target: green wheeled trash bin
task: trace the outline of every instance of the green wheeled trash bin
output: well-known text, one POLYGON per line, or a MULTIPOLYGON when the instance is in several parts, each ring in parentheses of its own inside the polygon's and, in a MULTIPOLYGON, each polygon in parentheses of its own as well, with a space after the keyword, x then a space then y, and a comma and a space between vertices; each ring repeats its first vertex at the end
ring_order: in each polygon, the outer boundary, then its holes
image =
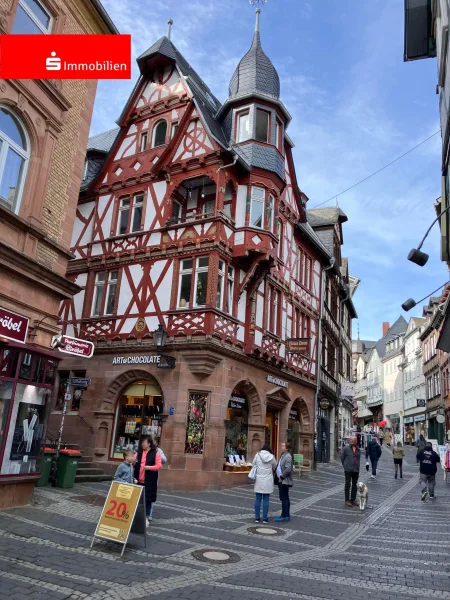
POLYGON ((77 474, 78 463, 81 458, 81 453, 77 450, 63 449, 65 450, 60 450, 59 455, 58 465, 56 479, 56 487, 63 488, 74 488, 76 472, 77 474))
POLYGON ((51 448, 45 447, 44 450, 44 455, 42 460, 41 471, 41 476, 36 485, 40 487, 40 486, 44 486, 48 484, 49 478, 51 472, 52 464, 54 458, 56 454, 56 450, 51 448))

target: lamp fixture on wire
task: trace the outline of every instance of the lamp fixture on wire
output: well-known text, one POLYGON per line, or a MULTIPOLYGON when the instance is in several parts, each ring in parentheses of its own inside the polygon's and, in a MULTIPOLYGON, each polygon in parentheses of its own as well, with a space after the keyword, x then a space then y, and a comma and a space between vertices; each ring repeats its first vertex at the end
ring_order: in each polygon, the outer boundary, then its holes
POLYGON ((404 311, 407 312, 413 308, 418 304, 425 300, 441 289, 446 285, 450 283, 450 281, 448 281, 443 284, 429 294, 423 298, 416 302, 414 299, 410 298, 404 302, 401 306, 404 311))
POLYGON ((422 267, 428 262, 429 256, 427 253, 421 251, 421 248, 424 242, 431 230, 435 223, 439 220, 442 215, 450 209, 450 203, 433 221, 424 236, 417 248, 413 248, 409 253, 407 257, 409 261, 414 263, 422 267))

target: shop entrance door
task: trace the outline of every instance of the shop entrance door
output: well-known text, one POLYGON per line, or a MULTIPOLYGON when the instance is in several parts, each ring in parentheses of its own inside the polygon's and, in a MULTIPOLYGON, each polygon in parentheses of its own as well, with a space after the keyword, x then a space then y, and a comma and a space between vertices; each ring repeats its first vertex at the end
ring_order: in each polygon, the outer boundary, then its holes
POLYGON ((274 454, 277 454, 278 437, 279 411, 270 409, 268 409, 266 415, 265 443, 270 446, 274 454))

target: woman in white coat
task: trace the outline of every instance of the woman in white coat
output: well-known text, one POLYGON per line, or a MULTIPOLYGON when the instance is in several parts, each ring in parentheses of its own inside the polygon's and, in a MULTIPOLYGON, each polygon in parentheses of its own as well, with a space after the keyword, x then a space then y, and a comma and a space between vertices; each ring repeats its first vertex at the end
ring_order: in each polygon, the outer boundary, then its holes
POLYGON ((254 486, 255 498, 255 522, 260 522, 261 501, 263 504, 263 523, 268 523, 269 501, 270 495, 274 490, 274 472, 277 466, 277 462, 269 445, 265 444, 259 453, 257 453, 252 464, 256 469, 256 474, 254 486))

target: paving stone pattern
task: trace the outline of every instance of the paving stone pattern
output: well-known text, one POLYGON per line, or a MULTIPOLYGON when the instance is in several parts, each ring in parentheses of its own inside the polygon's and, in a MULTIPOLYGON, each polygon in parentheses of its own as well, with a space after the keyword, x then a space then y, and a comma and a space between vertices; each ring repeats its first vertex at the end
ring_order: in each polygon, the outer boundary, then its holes
POLYGON ((31 506, 0 511, 0 597, 12 600, 135 600, 152 597, 162 600, 188 599, 193 600, 259 600, 274 597, 303 600, 381 598, 385 600, 409 600, 421 598, 450 600, 449 552, 450 548, 450 487, 439 470, 435 501, 421 502, 414 449, 408 448, 403 480, 395 480, 392 456, 387 447, 383 452, 376 481, 369 481, 365 468, 360 477, 368 482, 370 511, 344 507, 342 470, 339 464, 323 466, 309 478, 296 479, 291 494, 291 523, 273 523, 281 508, 276 493, 271 497, 270 525, 256 526, 254 522, 252 485, 223 491, 191 493, 159 493, 145 547, 141 536, 133 535, 122 559, 119 545, 98 541, 90 548, 91 539, 109 483, 81 483, 71 490, 45 488, 37 489, 31 506), (255 528, 276 527, 283 535, 261 535, 255 528))

